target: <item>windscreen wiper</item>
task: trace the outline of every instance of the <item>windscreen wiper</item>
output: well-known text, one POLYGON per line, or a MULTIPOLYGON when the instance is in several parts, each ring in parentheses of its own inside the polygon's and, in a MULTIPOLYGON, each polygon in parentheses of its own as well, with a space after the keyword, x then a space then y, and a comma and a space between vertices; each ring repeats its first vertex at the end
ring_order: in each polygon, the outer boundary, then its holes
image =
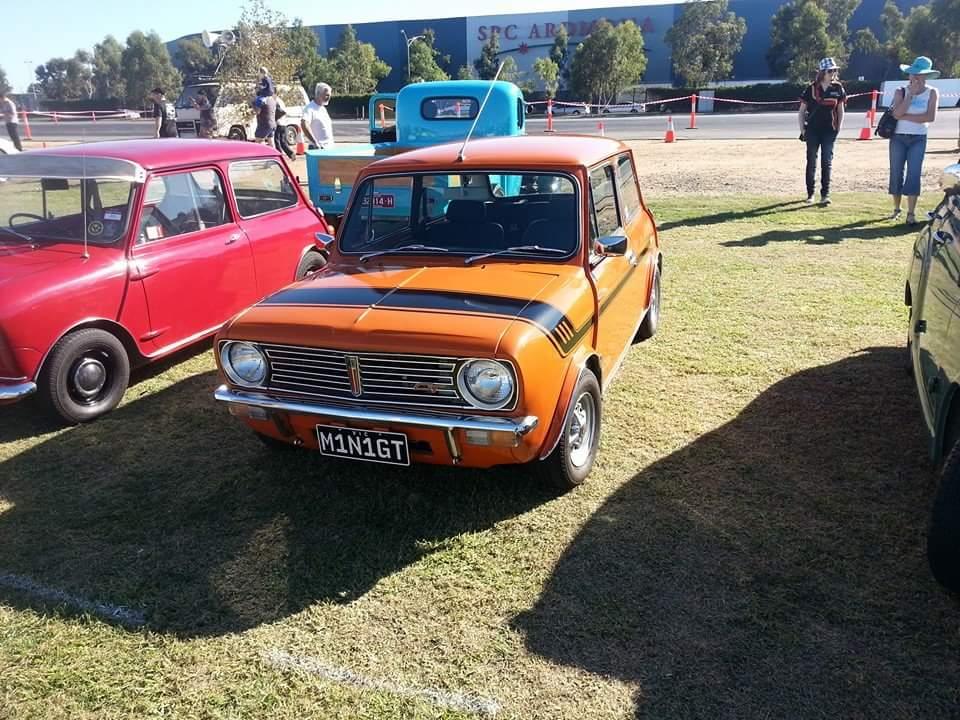
POLYGON ((35 245, 33 238, 10 227, 4 227, 0 226, 0 232, 4 232, 13 235, 26 242, 29 243, 34 247, 35 245))
POLYGON ((465 264, 468 265, 476 261, 499 255, 523 252, 540 252, 566 255, 569 251, 535 245, 527 245, 523 246, 515 246, 474 256, 469 257, 465 259, 465 264))
POLYGON ((363 255, 360 259, 361 264, 369 259, 386 254, 399 253, 411 251, 449 252, 448 248, 418 244, 410 244, 397 247, 384 249, 363 255))

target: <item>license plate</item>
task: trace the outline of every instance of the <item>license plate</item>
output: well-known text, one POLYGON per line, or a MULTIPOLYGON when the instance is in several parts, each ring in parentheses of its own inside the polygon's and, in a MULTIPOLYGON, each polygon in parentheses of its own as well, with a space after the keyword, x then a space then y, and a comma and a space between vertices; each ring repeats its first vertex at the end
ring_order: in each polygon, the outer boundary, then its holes
POLYGON ((316 429, 320 454, 328 456, 395 465, 410 465, 408 442, 406 435, 399 433, 374 431, 333 426, 317 425, 316 429))

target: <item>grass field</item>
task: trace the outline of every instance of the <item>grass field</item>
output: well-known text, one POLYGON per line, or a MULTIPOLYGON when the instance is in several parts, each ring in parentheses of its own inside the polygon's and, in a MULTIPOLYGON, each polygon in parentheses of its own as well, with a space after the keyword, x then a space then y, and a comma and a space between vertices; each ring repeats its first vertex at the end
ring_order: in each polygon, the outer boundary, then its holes
POLYGON ((924 532, 935 485, 912 381, 905 372, 903 280, 914 231, 880 220, 888 207, 881 195, 839 194, 828 210, 773 197, 671 198, 652 203, 664 240, 664 315, 660 335, 632 351, 605 402, 601 456, 586 486, 555 498, 512 468, 490 472, 421 468, 403 471, 347 463, 331 464, 308 452, 271 455, 210 396, 217 383, 209 347, 196 349, 137 377, 121 408, 93 425, 57 430, 37 418, 34 404, 0 408, 0 718, 463 718, 494 714, 502 718, 949 717, 960 707, 960 607, 931 580, 924 559, 924 532))

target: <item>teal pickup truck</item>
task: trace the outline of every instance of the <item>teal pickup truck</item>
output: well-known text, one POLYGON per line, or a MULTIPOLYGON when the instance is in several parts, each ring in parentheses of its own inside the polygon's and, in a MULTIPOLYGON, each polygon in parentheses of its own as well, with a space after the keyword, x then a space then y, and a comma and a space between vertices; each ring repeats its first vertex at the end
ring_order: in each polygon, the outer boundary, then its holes
POLYGON ((397 93, 376 95, 371 98, 369 108, 371 143, 339 143, 326 149, 306 151, 306 160, 310 201, 323 211, 328 221, 336 225, 343 214, 355 179, 361 168, 381 158, 420 147, 463 140, 476 120, 472 137, 508 136, 525 134, 525 107, 522 93, 513 82, 466 80, 457 81, 427 82, 407 85, 397 93), (482 113, 478 118, 480 108, 489 90, 489 95, 482 113))

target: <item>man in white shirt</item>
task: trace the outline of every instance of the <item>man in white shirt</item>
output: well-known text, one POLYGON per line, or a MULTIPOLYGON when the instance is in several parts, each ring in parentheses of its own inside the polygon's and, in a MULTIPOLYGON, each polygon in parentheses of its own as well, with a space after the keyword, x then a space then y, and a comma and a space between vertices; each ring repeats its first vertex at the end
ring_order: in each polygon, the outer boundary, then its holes
POLYGON ((16 106, 11 98, 10 99, 5 92, 0 94, 0 116, 2 118, 9 136, 12 142, 19 152, 23 150, 19 135, 18 121, 16 106))
POLYGON ((310 145, 310 149, 321 149, 329 147, 335 144, 331 120, 326 107, 330 100, 332 93, 330 85, 321 82, 316 84, 314 98, 305 108, 302 115, 301 126, 310 145))

